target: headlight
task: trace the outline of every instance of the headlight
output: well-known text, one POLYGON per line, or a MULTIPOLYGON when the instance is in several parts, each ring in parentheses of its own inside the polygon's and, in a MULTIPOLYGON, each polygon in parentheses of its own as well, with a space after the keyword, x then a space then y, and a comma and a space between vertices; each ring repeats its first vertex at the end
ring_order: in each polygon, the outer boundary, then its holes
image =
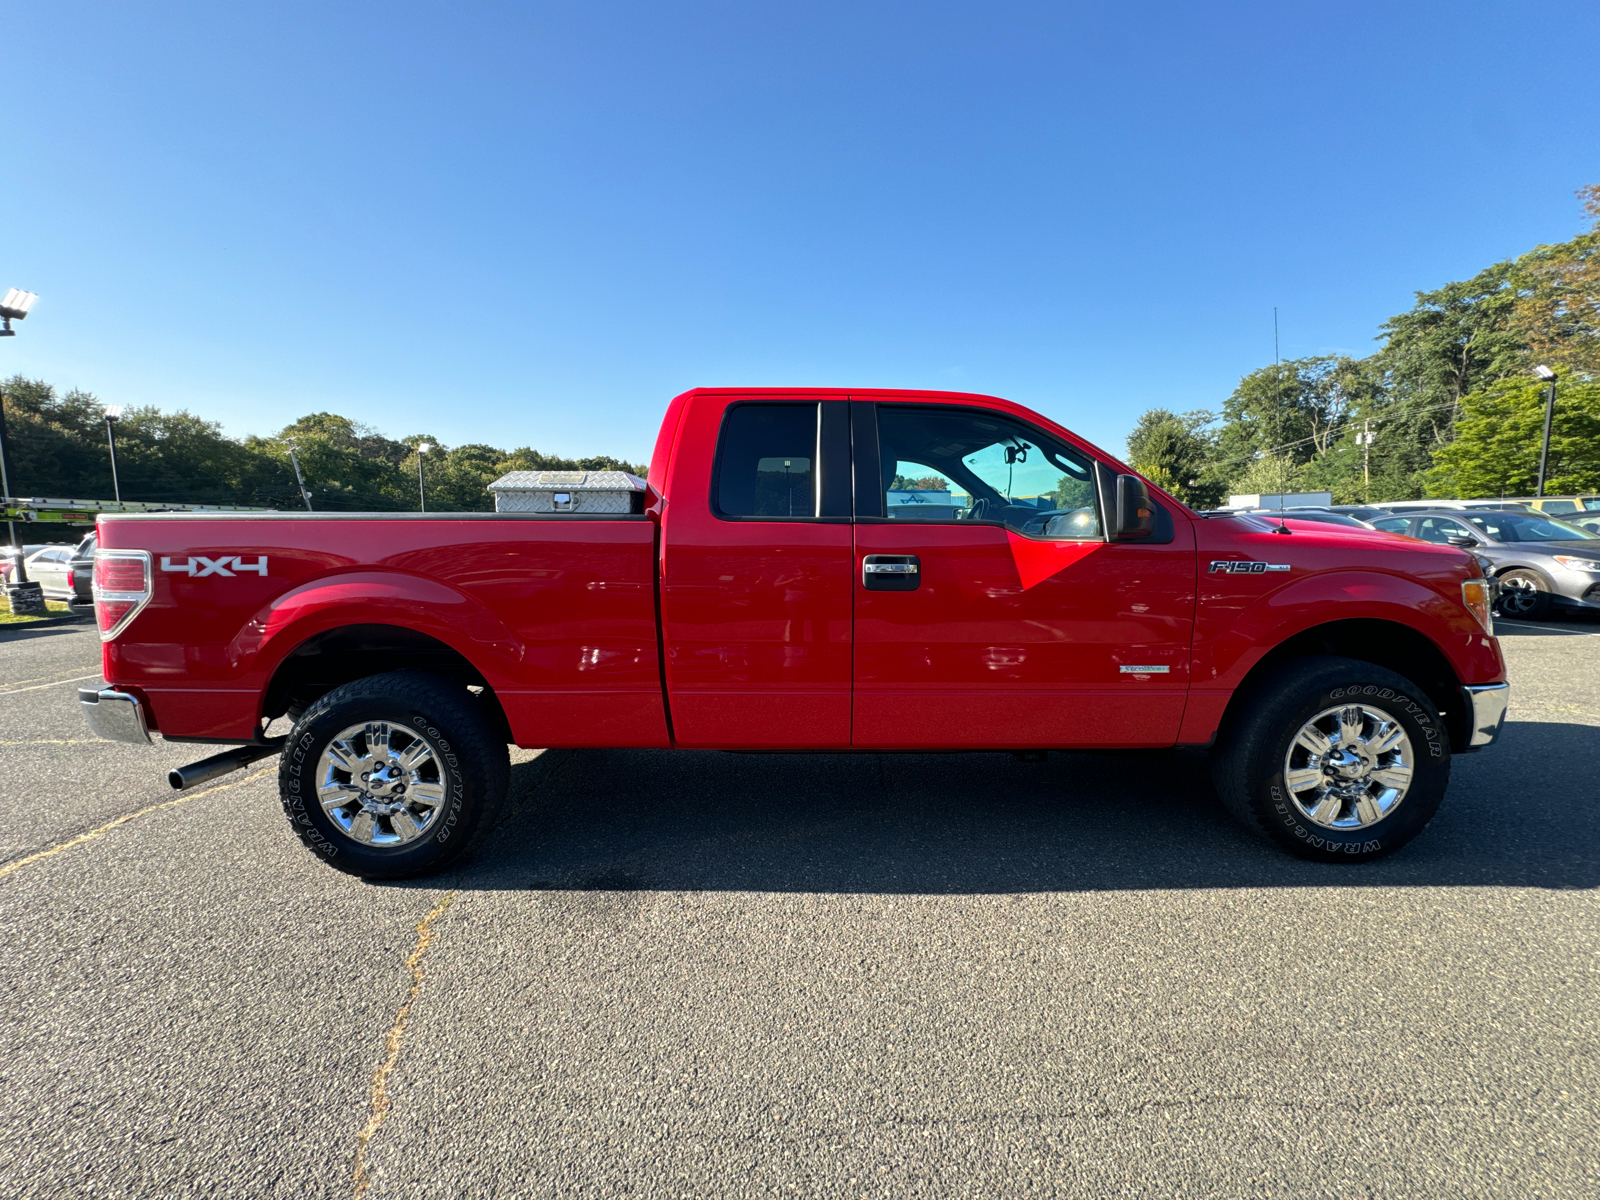
POLYGON ((1569 569, 1582 572, 1600 573, 1600 560, 1573 556, 1559 555, 1553 555, 1554 559, 1563 566, 1569 569))
POLYGON ((1462 581, 1462 594, 1464 603, 1488 634, 1493 635, 1493 621, 1491 607, 1490 583, 1482 578, 1462 581))

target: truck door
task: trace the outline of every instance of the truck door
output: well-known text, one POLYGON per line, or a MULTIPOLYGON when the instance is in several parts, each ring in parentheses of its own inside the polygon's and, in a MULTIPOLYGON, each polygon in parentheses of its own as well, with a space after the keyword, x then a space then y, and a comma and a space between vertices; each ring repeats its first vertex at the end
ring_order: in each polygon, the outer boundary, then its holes
POLYGON ((1106 542, 1091 458, 1021 421, 992 411, 949 404, 852 403, 856 474, 856 588, 853 741, 857 747, 936 748, 1171 745, 1177 738, 1187 691, 1196 588, 1193 535, 1186 518, 1160 521, 1156 543, 1106 542))
POLYGON ((697 396, 686 413, 673 464, 663 528, 661 575, 666 674, 675 741, 680 745, 718 748, 847 747, 850 742, 852 554, 848 401, 786 396, 780 398, 697 396))

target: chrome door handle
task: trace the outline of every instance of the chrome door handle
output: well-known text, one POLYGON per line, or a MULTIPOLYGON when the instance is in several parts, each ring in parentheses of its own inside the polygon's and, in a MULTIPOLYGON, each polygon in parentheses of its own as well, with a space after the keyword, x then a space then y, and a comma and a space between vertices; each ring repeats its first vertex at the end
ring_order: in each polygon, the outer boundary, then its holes
POLYGON ((920 561, 915 555, 868 555, 863 557, 862 570, 862 586, 869 590, 888 590, 907 591, 919 589, 920 581, 920 561))

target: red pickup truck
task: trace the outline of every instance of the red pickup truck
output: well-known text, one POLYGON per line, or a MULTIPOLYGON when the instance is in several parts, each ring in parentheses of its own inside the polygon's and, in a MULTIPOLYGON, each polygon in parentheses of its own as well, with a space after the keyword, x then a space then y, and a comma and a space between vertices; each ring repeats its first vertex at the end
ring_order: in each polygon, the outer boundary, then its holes
POLYGON ((1332 526, 1196 513, 1062 427, 1016 404, 983 395, 877 390, 695 389, 669 404, 635 511, 622 513, 152 515, 101 517, 94 581, 107 687, 80 693, 91 729, 108 738, 222 743, 237 747, 171 774, 182 787, 279 753, 281 800, 295 834, 331 866, 370 878, 408 877, 442 868, 494 823, 508 783, 507 745, 853 752, 1212 747, 1213 781, 1228 809, 1259 835, 1305 858, 1358 863, 1398 849, 1427 825, 1445 792, 1451 758, 1496 740, 1509 696, 1484 580, 1473 556, 1451 547, 1332 526), (277 717, 293 724, 287 736, 266 736, 277 717))

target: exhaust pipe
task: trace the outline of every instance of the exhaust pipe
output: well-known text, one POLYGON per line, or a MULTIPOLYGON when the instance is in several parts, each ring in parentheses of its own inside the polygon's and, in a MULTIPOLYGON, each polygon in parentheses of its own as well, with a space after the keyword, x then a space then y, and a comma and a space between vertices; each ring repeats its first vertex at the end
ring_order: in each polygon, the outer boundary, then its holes
POLYGON ((286 739, 280 736, 268 744, 251 744, 240 746, 190 764, 173 769, 168 774, 168 782, 174 790, 190 789, 250 765, 260 759, 275 755, 281 751, 286 739))

